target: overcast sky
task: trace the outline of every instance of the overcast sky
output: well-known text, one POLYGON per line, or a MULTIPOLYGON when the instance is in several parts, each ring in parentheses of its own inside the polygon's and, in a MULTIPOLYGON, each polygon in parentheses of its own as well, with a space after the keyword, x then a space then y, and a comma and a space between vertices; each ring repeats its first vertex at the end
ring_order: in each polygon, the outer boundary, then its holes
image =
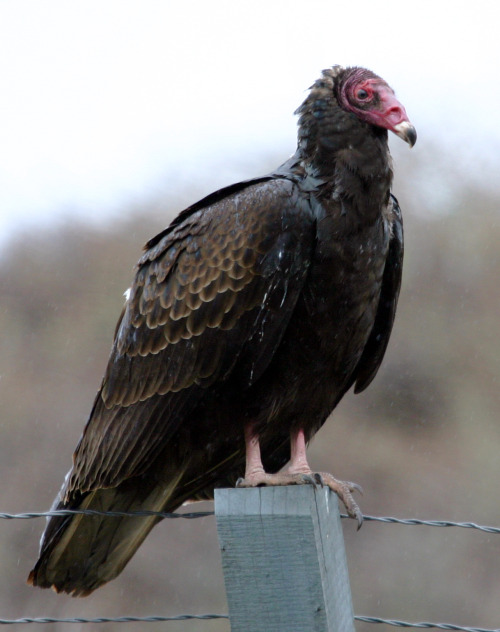
POLYGON ((455 158, 471 154, 500 165, 500 110, 499 45, 500 3, 493 0, 457 1, 308 1, 135 0, 0 0, 0 236, 22 226, 31 228, 69 213, 96 220, 163 191, 203 180, 206 192, 241 176, 261 173, 268 165, 259 166, 261 157, 281 154, 285 158, 295 150, 296 121, 293 112, 322 68, 335 64, 368 66, 392 85, 416 127, 420 138, 413 152, 432 142, 455 158))

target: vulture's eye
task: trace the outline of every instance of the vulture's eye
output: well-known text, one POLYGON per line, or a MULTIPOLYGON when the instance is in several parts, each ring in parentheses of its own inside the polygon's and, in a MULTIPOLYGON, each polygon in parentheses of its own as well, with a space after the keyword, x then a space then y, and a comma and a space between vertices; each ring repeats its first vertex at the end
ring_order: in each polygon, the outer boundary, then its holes
POLYGON ((368 96, 369 96, 367 91, 363 89, 359 89, 356 94, 356 97, 361 100, 364 100, 368 98, 368 96))

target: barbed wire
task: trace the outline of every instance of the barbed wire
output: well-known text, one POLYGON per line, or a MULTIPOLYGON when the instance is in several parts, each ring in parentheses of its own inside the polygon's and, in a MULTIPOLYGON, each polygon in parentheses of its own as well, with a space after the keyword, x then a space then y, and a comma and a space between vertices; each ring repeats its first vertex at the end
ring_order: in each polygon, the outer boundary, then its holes
MULTIPOLYGON (((167 512, 145 511, 123 512, 119 511, 104 511, 84 509, 67 509, 42 512, 34 512, 13 514, 7 513, 0 513, 0 519, 5 519, 9 520, 18 519, 32 519, 46 517, 51 517, 66 516, 78 514, 93 516, 122 517, 156 517, 164 519, 176 519, 180 518, 189 519, 193 519, 213 516, 215 512, 211 511, 184 513, 167 512)), ((458 527, 478 530, 492 534, 500 534, 500 527, 481 525, 471 522, 458 522, 442 520, 426 520, 410 518, 401 518, 364 515, 364 522, 378 522, 390 524, 397 524, 409 526, 458 527)), ((341 518, 345 519, 350 518, 345 514, 340 514, 341 518)))
MULTIPOLYGON (((144 623, 197 620, 229 619, 229 616, 225 614, 206 614, 194 615, 184 614, 173 616, 159 616, 137 617, 132 616, 87 618, 57 618, 47 617, 10 619, 0 619, 0 625, 20 624, 73 623, 122 623, 137 622, 144 623)), ((436 629, 464 632, 500 632, 499 628, 494 629, 474 627, 465 627, 448 623, 422 622, 409 622, 392 619, 387 619, 358 615, 360 616, 354 616, 354 620, 367 623, 382 624, 405 628, 436 629)))

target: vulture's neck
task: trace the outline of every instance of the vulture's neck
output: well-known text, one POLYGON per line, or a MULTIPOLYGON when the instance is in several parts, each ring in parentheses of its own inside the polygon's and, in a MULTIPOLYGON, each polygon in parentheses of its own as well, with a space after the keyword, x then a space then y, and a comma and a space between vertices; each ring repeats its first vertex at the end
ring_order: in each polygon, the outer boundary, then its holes
POLYGON ((346 202, 345 207, 367 220, 376 218, 388 202, 392 178, 391 158, 388 147, 388 134, 386 130, 372 126, 340 108, 332 95, 327 100, 323 99, 306 100, 302 109, 299 127, 297 156, 306 174, 324 183, 323 193, 346 202))

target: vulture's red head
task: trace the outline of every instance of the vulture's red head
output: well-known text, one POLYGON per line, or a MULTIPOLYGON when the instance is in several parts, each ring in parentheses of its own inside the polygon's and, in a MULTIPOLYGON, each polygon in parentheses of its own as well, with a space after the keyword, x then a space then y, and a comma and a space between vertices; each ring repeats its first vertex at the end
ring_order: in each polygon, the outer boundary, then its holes
POLYGON ((380 155, 380 151, 386 151, 387 132, 392 131, 411 146, 415 144, 417 137, 415 129, 409 120, 404 107, 397 99, 391 87, 380 77, 371 71, 360 67, 348 67, 334 66, 323 71, 321 76, 311 87, 309 95, 295 113, 299 114, 298 146, 305 157, 324 175, 332 172, 339 151, 346 161, 346 151, 352 154, 348 161, 354 169, 354 156, 358 173, 362 169, 365 175, 369 176, 372 163, 380 155), (360 158, 362 154, 365 165, 361 167, 360 158))
POLYGON ((417 137, 416 130, 410 122, 404 108, 396 98, 394 92, 386 82, 374 73, 366 69, 356 67, 344 69, 334 66, 334 70, 339 70, 338 78, 336 86, 337 98, 342 108, 353 113, 360 119, 370 124, 390 130, 407 142, 411 147, 415 144, 417 137))

